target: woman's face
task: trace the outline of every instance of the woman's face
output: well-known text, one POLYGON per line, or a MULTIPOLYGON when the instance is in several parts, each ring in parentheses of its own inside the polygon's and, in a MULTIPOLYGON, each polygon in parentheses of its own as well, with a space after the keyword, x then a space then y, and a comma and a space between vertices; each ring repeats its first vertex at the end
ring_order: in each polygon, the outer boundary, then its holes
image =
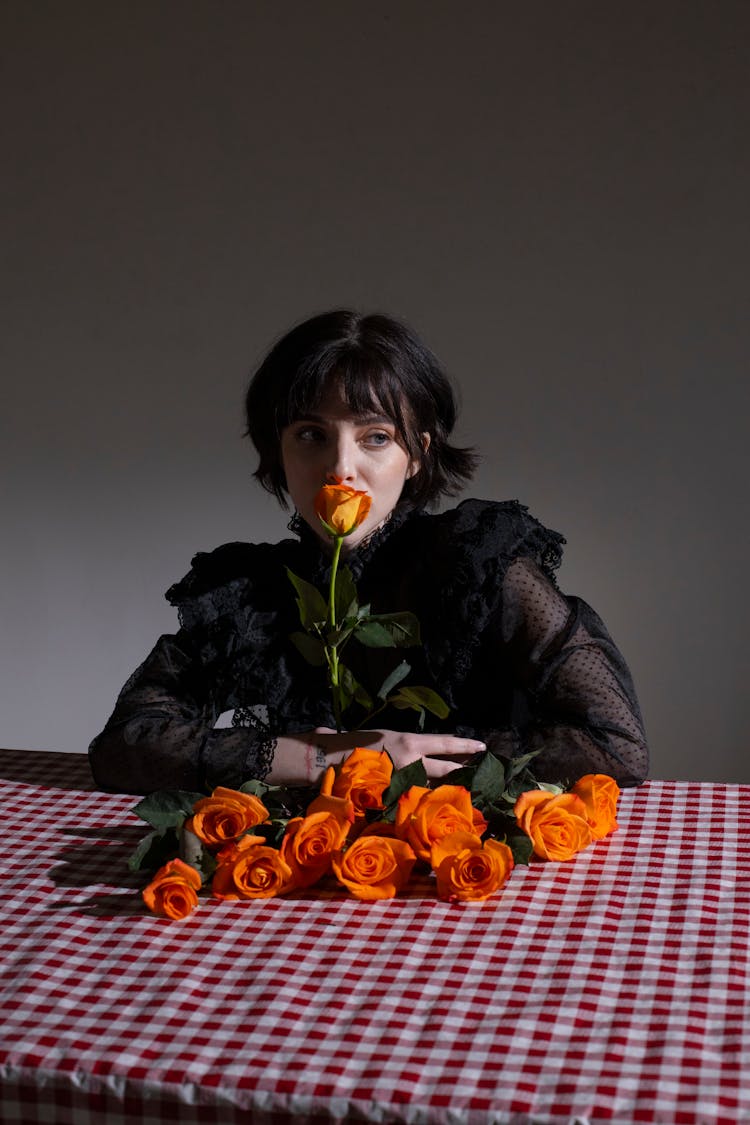
POLYGON ((312 413, 295 421, 281 431, 281 459, 289 494, 298 512, 315 533, 326 543, 331 540, 314 511, 314 499, 323 484, 340 482, 360 491, 366 491, 372 498, 371 508, 364 523, 344 540, 344 551, 360 543, 387 519, 398 501, 405 482, 419 467, 400 442, 396 425, 387 417, 376 414, 360 417, 355 415, 337 387, 332 387, 312 413))

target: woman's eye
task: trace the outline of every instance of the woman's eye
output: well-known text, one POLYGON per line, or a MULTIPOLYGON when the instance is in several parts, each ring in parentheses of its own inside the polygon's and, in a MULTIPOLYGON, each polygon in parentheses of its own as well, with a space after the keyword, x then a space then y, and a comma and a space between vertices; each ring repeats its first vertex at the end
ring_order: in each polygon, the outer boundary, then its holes
POLYGON ((365 440, 366 444, 376 446, 386 446, 392 439, 390 434, 384 431, 377 431, 366 435, 365 440))
POLYGON ((296 432, 296 439, 303 442, 314 442, 322 440, 325 440, 325 436, 321 430, 316 427, 308 426, 299 428, 296 432))

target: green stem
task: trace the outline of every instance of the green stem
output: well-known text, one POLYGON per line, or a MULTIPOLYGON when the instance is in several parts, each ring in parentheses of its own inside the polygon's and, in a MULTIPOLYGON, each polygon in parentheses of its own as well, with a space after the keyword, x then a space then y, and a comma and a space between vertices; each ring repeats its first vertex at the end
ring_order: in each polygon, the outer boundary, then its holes
POLYGON ((334 542, 334 550, 329 591, 328 618, 330 627, 336 629, 335 590, 335 585, 340 556, 344 537, 336 536, 334 542))
MULTIPOLYGON (((326 648, 332 691, 333 708, 337 732, 341 733, 341 703, 339 685, 339 664, 337 644, 335 643, 326 648)), ((343 541, 342 537, 336 536, 334 540, 334 549, 329 590, 328 615, 328 622, 330 630, 335 630, 337 626, 335 598, 335 586, 338 567, 343 541)))

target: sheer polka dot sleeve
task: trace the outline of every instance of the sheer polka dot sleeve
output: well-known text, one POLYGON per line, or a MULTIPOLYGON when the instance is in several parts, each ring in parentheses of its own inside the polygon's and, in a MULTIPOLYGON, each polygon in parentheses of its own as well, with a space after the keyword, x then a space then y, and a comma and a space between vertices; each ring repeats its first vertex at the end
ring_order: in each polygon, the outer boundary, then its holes
POLYGON ((131 793, 148 793, 164 787, 208 792, 216 785, 236 786, 249 777, 263 777, 271 767, 274 742, 247 728, 214 729, 218 711, 187 633, 161 636, 151 653, 124 685, 109 721, 89 747, 89 760, 96 783, 105 789, 131 793))
MULTIPOLYGON (((531 558, 519 557, 510 564, 504 578, 500 627, 503 646, 509 654, 520 702, 519 717, 514 733, 514 753, 540 751, 533 767, 538 776, 552 780, 572 780, 589 771, 611 774, 622 786, 636 785, 645 779, 648 769, 648 750, 633 682, 624 660, 598 615, 581 599, 564 596, 531 558)), ((497 749, 507 753, 508 734, 499 737, 497 749)))

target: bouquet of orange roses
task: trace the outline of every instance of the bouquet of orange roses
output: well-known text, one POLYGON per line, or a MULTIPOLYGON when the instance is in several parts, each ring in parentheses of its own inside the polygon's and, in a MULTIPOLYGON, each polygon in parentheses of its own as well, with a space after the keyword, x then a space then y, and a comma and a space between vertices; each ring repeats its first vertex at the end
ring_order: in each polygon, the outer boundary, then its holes
POLYGON ((142 893, 147 907, 158 915, 177 920, 193 912, 204 885, 217 900, 249 900, 305 891, 325 880, 336 883, 364 902, 392 898, 405 888, 415 868, 433 873, 437 897, 448 902, 482 901, 503 887, 516 863, 528 863, 532 853, 545 860, 566 860, 616 828, 617 783, 606 775, 585 775, 567 793, 559 786, 535 783, 527 768, 532 755, 505 763, 487 752, 473 771, 470 786, 446 782, 430 789, 421 760, 395 772, 388 752, 357 748, 337 766, 327 768, 320 791, 299 815, 289 815, 289 798, 283 789, 252 780, 237 790, 218 787, 210 796, 177 792, 155 793, 141 801, 134 811, 154 828, 131 857, 131 870, 160 866, 142 893))

